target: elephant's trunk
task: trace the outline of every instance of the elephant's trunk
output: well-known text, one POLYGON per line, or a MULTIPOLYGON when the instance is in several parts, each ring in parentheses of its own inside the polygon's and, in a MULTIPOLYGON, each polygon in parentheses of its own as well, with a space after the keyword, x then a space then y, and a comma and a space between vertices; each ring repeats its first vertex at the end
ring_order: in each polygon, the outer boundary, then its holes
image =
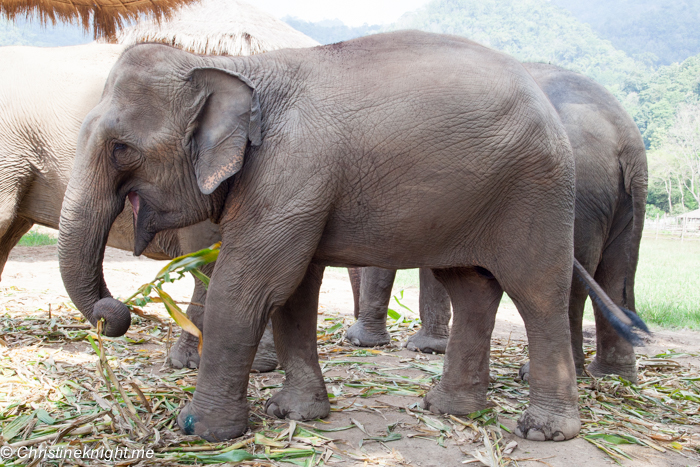
POLYGON ((112 298, 104 279, 102 266, 107 238, 113 222, 124 206, 124 199, 119 200, 113 196, 106 202, 100 202, 100 197, 93 192, 76 185, 86 185, 77 183, 75 179, 81 177, 72 177, 65 196, 62 208, 59 228, 58 249, 60 270, 65 287, 72 301, 85 317, 95 326, 102 317, 104 321, 104 334, 113 337, 121 336, 128 330, 131 318, 130 311, 124 304, 112 298))

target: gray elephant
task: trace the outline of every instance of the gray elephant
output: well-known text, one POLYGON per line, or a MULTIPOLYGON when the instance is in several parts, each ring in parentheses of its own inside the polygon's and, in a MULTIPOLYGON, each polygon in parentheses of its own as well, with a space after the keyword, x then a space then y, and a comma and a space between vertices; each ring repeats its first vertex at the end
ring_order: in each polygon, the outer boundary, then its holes
MULTIPOLYGON (((123 46, 90 44, 81 46, 49 48, 29 47, 0 47, 0 62, 4 64, 0 76, 0 194, 0 274, 4 267, 10 251, 34 223, 58 229, 61 206, 75 155, 77 139, 82 120, 99 101, 109 72, 123 50, 123 46)), ((204 248, 220 240, 217 226, 208 221, 179 230, 161 232, 143 253, 150 258, 164 260, 204 248)), ((125 250, 134 250, 132 208, 128 206, 118 217, 109 233, 107 245, 125 250)), ((175 367, 196 367, 199 362, 196 337, 184 332, 171 350, 168 361, 175 367)), ((201 329, 206 290, 202 283, 196 281, 192 301, 187 314, 201 329)), ((257 371, 272 370, 276 365, 271 334, 262 347, 254 366, 257 371)), ((213 269, 212 264, 203 269, 210 274, 213 269)))
POLYGON ((330 407, 316 351, 316 321, 319 290, 324 266, 429 267, 447 289, 456 310, 442 379, 425 397, 423 406, 437 413, 465 414, 486 407, 490 336, 501 296, 505 290, 518 306, 529 334, 531 362, 530 405, 518 422, 516 434, 533 440, 569 440, 580 428, 567 310, 573 259, 574 163, 566 134, 553 107, 527 71, 515 59, 460 38, 416 32, 396 32, 310 49, 276 51, 249 57, 200 57, 164 45, 144 44, 129 48, 113 68, 100 103, 87 116, 80 132, 77 155, 62 208, 59 238, 59 258, 62 277, 74 304, 93 322, 100 317, 119 330, 130 315, 123 305, 109 296, 101 266, 108 231, 129 197, 135 209, 135 254, 141 254, 159 231, 184 227, 209 219, 221 225, 222 245, 207 294, 202 357, 196 393, 177 418, 182 431, 216 441, 236 437, 247 431, 247 376, 268 320, 272 316, 277 354, 287 375, 283 388, 266 403, 267 414, 299 420, 328 416, 330 407))
MULTIPOLYGON (((617 305, 634 310, 634 281, 644 220, 647 188, 647 164, 644 145, 638 128, 613 95, 593 81, 579 74, 546 64, 526 63, 525 67, 534 78, 556 109, 566 129, 573 151, 576 168, 576 207, 574 245, 575 256, 617 305)), ((355 299, 355 311, 358 321, 347 331, 347 337, 354 345, 367 346, 384 345, 391 341, 386 328, 386 313, 396 270, 367 268, 350 271, 355 299)), ((420 269, 419 309, 423 327, 406 342, 409 349, 445 353, 449 334, 450 303, 448 294, 428 269, 420 269)), ((601 308, 594 299, 597 337, 597 353, 588 369, 593 375, 618 374, 631 381, 637 381, 634 350, 632 345, 615 331, 607 319, 602 318, 601 308)), ((587 293, 581 281, 574 276, 569 305, 571 341, 577 373, 582 375, 585 365, 583 349, 582 320, 587 293)), ((526 365, 520 375, 526 377, 530 369, 526 365)))

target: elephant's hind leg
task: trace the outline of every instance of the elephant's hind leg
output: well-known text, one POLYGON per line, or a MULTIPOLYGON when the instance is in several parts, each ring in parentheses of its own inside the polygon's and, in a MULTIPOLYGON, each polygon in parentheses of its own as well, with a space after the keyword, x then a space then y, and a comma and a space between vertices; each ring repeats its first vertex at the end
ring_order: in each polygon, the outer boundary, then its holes
POLYGON ((420 281, 419 304, 419 311, 422 325, 419 331, 408 339, 406 346, 409 350, 431 353, 445 353, 449 335, 449 322, 451 315, 449 295, 443 286, 435 277, 431 269, 427 268, 421 268, 419 273, 420 281))
POLYGON ((572 270, 565 268, 545 268, 543 264, 533 260, 526 263, 529 268, 526 275, 513 275, 512 271, 505 281, 499 277, 504 289, 514 301, 524 321, 528 339, 530 358, 529 382, 530 386, 530 406, 519 419, 515 433, 520 437, 537 441, 551 440, 561 441, 575 437, 580 430, 580 419, 578 411, 578 394, 571 345, 567 308, 572 270))
POLYGON ((277 310, 272 316, 275 345, 280 363, 285 372, 286 378, 282 389, 267 401, 266 408, 267 415, 297 420, 307 420, 326 417, 331 410, 323 377, 318 361, 316 334, 318 299, 324 268, 311 263, 302 282, 283 307, 277 310))
MULTIPOLYGON (((603 376, 609 374, 616 374, 632 382, 637 382, 636 358, 633 346, 617 333, 600 311, 599 307, 594 303, 594 310, 596 327, 597 347, 596 356, 588 368, 591 373, 596 376, 603 376)), ((616 304, 625 306, 625 298, 626 276, 629 270, 628 243, 632 224, 630 221, 628 229, 618 236, 608 245, 603 253, 603 257, 596 271, 594 278, 616 304)))
MULTIPOLYGON (((171 349, 168 358, 168 362, 175 368, 199 368, 200 358, 197 350, 199 342, 197 337, 183 330, 178 339, 171 349)), ((194 291, 191 300, 191 302, 187 309, 187 316, 197 328, 203 331, 204 313, 204 306, 206 299, 206 288, 202 282, 196 279, 194 291)), ((211 277, 215 264, 212 263, 206 265, 201 268, 202 272, 208 276, 211 277)))
POLYGON ((445 287, 451 299, 454 310, 453 324, 446 352, 442 380, 425 397, 423 404, 425 408, 437 413, 466 414, 485 408, 489 377, 490 340, 495 322, 495 317, 503 291, 498 282, 489 275, 472 268, 454 268, 442 270, 434 270, 435 276, 445 287))
POLYGON ((361 268, 361 275, 357 321, 347 330, 346 339, 355 346, 370 347, 389 344, 391 338, 386 328, 387 312, 391 297, 391 293, 396 273, 396 270, 373 267, 361 268))

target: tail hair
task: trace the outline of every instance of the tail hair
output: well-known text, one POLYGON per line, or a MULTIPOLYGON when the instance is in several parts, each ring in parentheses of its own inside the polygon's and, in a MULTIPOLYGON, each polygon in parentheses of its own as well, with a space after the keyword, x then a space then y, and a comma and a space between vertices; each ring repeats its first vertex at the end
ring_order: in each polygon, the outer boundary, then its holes
POLYGON ((634 312, 626 308, 616 305, 605 292, 576 259, 574 259, 574 269, 579 279, 583 284, 592 299, 598 306, 601 312, 618 334, 634 345, 643 345, 642 339, 634 332, 636 328, 650 335, 651 333, 644 321, 634 312))

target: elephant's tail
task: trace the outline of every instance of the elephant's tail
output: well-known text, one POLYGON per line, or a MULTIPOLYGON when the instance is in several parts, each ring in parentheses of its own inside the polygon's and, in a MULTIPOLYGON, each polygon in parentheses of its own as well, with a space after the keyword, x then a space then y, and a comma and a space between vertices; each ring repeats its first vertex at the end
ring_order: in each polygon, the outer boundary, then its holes
POLYGON ((650 334, 648 327, 636 313, 623 307, 618 307, 593 278, 578 261, 574 258, 574 271, 587 290, 591 298, 599 307, 603 315, 620 335, 634 345, 643 345, 640 337, 634 332, 634 328, 638 328, 647 333, 650 334))

